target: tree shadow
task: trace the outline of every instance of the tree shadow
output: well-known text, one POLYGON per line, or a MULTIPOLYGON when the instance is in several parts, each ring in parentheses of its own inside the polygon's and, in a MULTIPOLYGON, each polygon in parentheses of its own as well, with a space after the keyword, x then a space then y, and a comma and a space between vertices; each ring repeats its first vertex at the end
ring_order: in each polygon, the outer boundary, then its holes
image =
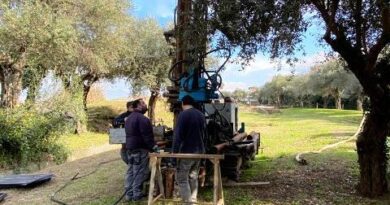
POLYGON ((352 132, 327 132, 329 133, 324 133, 312 135, 310 135, 310 139, 327 138, 331 137, 336 138, 344 138, 353 136, 356 133, 352 132))
POLYGON ((336 149, 317 154, 306 154, 304 158, 308 161, 308 165, 300 165, 294 161, 295 154, 287 155, 281 158, 266 158, 268 161, 265 169, 262 161, 253 163, 260 163, 247 171, 255 172, 250 174, 256 176, 250 181, 269 181, 271 185, 261 186, 225 188, 224 191, 229 193, 225 200, 229 204, 261 204, 270 202, 273 204, 374 204, 389 204, 390 200, 388 195, 380 198, 374 199, 365 198, 358 195, 355 189, 359 176, 356 152, 348 149, 336 149), (245 202, 241 200, 243 198, 245 202))
POLYGON ((106 133, 109 128, 111 127, 112 123, 112 121, 119 113, 115 110, 108 106, 99 106, 97 107, 91 107, 87 109, 88 121, 87 128, 89 131, 102 133, 106 133))
POLYGON ((257 112, 247 112, 247 114, 254 115, 261 115, 265 118, 277 119, 278 118, 283 118, 284 121, 291 122, 295 122, 317 120, 322 120, 327 121, 331 123, 342 123, 348 125, 354 125, 359 124, 362 118, 362 115, 358 115, 353 113, 342 112, 345 110, 329 109, 316 109, 302 108, 304 109, 298 108, 291 108, 287 109, 281 109, 281 112, 272 114, 269 115, 257 112))

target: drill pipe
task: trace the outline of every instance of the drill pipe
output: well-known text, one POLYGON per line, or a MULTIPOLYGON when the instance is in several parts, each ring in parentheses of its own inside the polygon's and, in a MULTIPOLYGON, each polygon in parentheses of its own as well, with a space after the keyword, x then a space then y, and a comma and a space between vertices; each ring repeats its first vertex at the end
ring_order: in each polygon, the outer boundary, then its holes
POLYGON ((245 133, 240 133, 235 135, 231 140, 231 141, 226 142, 215 145, 211 148, 210 152, 213 154, 217 154, 221 152, 224 148, 229 146, 237 142, 243 141, 247 136, 247 133, 243 132, 245 133))

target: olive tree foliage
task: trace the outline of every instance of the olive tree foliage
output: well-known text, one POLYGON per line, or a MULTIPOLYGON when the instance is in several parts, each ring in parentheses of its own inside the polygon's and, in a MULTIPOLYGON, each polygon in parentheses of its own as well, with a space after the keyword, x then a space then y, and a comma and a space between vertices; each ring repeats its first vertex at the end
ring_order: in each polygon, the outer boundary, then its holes
POLYGON ((336 109, 343 109, 343 101, 349 101, 353 99, 357 100, 356 104, 358 109, 359 109, 363 97, 362 88, 354 75, 343 67, 343 61, 332 60, 327 62, 313 66, 309 72, 304 74, 284 75, 276 75, 271 81, 266 83, 260 90, 259 97, 260 102, 264 104, 269 104, 279 106, 289 106, 312 107, 320 101, 323 103, 322 107, 327 108, 330 101, 334 101, 336 109))
POLYGON ((125 0, 103 0, 99 1, 91 0, 73 0, 71 6, 68 7, 78 39, 75 49, 76 57, 70 61, 61 69, 57 70, 57 75, 62 78, 66 87, 68 87, 73 75, 76 74, 80 77, 80 82, 83 88, 83 97, 84 107, 86 110, 86 100, 92 84, 103 78, 109 79, 120 75, 121 68, 129 64, 123 63, 124 57, 130 58, 131 54, 125 46, 133 47, 135 46, 126 44, 126 40, 130 36, 129 33, 134 31, 129 29, 133 21, 127 13, 130 8, 129 2, 125 0))
POLYGON ((237 89, 232 92, 231 93, 230 95, 236 102, 243 103, 247 100, 248 94, 246 90, 242 89, 237 89))
POLYGON ((336 109, 342 109, 342 98, 346 93, 349 84, 357 83, 350 76, 348 71, 346 71, 338 61, 334 60, 321 65, 312 68, 312 72, 310 74, 308 84, 313 92, 312 93, 317 95, 322 96, 324 105, 322 107, 326 108, 328 104, 329 96, 335 99, 336 109))
POLYGON ((1 93, 1 106, 9 108, 15 107, 22 89, 22 80, 24 72, 28 69, 33 70, 39 70, 40 74, 44 70, 53 69, 60 66, 75 54, 73 49, 76 42, 76 33, 72 23, 62 11, 55 9, 49 5, 40 1, 28 0, 22 1, 2 0, 0 6, 1 13, 0 18, 0 71, 1 93))
POLYGON ((264 85, 260 92, 260 101, 265 103, 274 105, 278 107, 281 107, 284 103, 285 105, 284 101, 288 99, 286 99, 289 92, 288 87, 288 83, 291 79, 290 76, 277 75, 269 82, 264 85))
POLYGON ((292 77, 288 84, 287 83, 286 89, 290 94, 292 99, 294 100, 290 103, 292 103, 292 107, 297 105, 300 107, 311 107, 312 105, 313 97, 313 93, 311 92, 311 88, 309 84, 308 83, 309 79, 309 75, 297 75, 292 77))
POLYGON ((364 196, 380 196, 388 190, 386 175, 387 163, 386 138, 389 134, 390 126, 390 74, 390 59, 389 54, 379 57, 390 44, 390 2, 386 0, 292 0, 285 1, 273 0, 253 0, 247 1, 225 0, 200 0, 196 2, 206 3, 210 6, 209 12, 210 33, 220 33, 218 45, 235 47, 239 48, 239 56, 246 60, 252 59, 254 55, 260 51, 270 52, 272 57, 278 57, 292 54, 300 49, 300 43, 308 26, 314 19, 323 22, 323 39, 346 63, 348 68, 356 77, 362 86, 365 94, 370 98, 371 106, 362 130, 357 141, 357 149, 360 167, 360 177, 358 191, 364 196), (311 18, 305 18, 305 14, 310 14, 311 18))
POLYGON ((137 21, 134 25, 134 29, 132 32, 133 37, 128 39, 127 46, 131 48, 134 56, 129 66, 123 71, 125 76, 131 84, 133 93, 135 94, 142 90, 148 90, 150 94, 148 105, 149 106, 148 115, 153 122, 155 117, 154 110, 158 98, 162 89, 168 82, 168 72, 170 68, 169 46, 167 43, 163 34, 163 30, 154 19, 146 19, 137 21))

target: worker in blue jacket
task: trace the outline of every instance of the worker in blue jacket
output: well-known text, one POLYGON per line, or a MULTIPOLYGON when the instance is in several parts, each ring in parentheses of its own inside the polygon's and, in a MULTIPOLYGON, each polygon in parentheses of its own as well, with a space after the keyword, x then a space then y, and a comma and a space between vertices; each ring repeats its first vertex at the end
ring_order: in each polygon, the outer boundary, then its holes
POLYGON ((149 172, 148 161, 149 163, 148 153, 158 149, 154 140, 153 130, 152 125, 149 119, 144 115, 147 110, 147 106, 141 98, 132 102, 133 111, 125 121, 126 143, 126 149, 129 162, 125 181, 126 197, 125 195, 127 201, 137 201, 147 195, 142 193, 142 185, 144 181, 148 179, 149 172))
MULTIPOLYGON (((190 96, 187 95, 182 98, 182 105, 183 111, 179 114, 174 131, 173 153, 194 153, 201 154, 205 153, 204 142, 203 144, 206 126, 205 115, 194 107, 194 99, 190 96)), ((176 181, 178 182, 180 196, 184 202, 191 203, 196 203, 198 190, 198 177, 200 165, 200 159, 181 159, 177 161, 176 181)))

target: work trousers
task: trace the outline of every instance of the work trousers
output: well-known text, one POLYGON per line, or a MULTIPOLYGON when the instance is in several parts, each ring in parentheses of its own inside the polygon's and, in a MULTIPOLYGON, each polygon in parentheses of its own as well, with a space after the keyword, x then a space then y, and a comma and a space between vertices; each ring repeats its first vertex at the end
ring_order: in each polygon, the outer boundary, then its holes
POLYGON ((127 164, 128 164, 128 159, 127 150, 125 149, 121 149, 120 152, 121 159, 127 164))
POLYGON ((176 180, 178 184, 179 188, 179 192, 181 197, 184 202, 197 202, 198 184, 198 179, 200 163, 200 160, 190 159, 180 159, 182 160, 178 160, 177 167, 176 180))
POLYGON ((143 182, 147 180, 150 172, 148 165, 149 160, 148 155, 149 151, 142 149, 133 151, 131 150, 127 150, 128 167, 125 178, 125 189, 129 191, 126 192, 126 199, 136 201, 141 199, 144 195, 142 192, 143 182))

